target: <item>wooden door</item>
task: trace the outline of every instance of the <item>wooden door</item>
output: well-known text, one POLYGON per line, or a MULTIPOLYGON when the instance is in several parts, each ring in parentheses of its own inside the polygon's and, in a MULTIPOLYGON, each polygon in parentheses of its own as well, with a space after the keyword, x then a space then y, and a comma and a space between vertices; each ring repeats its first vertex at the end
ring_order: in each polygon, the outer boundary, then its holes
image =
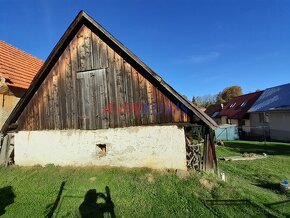
POLYGON ((106 72, 104 68, 99 70, 95 70, 80 72, 77 73, 77 85, 78 119, 78 123, 79 129, 84 129, 88 130, 108 128, 108 124, 109 122, 108 118, 108 114, 103 112, 108 103, 108 97, 106 77, 106 72))

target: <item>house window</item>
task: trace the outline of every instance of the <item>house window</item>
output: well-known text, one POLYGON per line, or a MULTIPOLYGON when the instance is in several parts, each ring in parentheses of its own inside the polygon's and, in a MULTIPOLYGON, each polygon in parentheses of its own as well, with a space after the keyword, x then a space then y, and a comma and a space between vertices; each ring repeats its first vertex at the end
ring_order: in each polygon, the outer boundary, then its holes
POLYGON ((265 113, 265 123, 269 123, 269 114, 267 113, 265 113))
POLYGON ((259 113, 259 122, 262 123, 268 123, 269 122, 269 118, 268 113, 264 112, 260 112, 262 113, 259 113))
POLYGON ((239 126, 241 126, 245 125, 245 120, 243 119, 244 120, 239 120, 238 122, 239 126))
POLYGON ((247 100, 245 101, 241 104, 241 107, 245 107, 248 102, 247 100))
POLYGON ((231 108, 235 107, 236 103, 232 103, 230 106, 230 108, 231 108))

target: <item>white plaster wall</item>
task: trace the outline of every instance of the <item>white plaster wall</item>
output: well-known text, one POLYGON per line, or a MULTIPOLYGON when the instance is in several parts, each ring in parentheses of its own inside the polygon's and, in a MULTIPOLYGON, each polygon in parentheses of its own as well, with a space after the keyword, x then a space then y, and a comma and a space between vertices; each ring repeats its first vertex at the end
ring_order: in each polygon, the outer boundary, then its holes
POLYGON ((226 116, 222 116, 221 119, 221 125, 226 124, 227 124, 227 117, 226 116))
POLYGON ((31 131, 20 131, 15 134, 15 163, 18 165, 29 166, 37 164, 45 165, 51 163, 63 166, 67 165, 84 166, 89 165, 135 167, 147 167, 159 169, 165 168, 186 169, 186 154, 184 129, 176 126, 146 126, 142 127, 136 127, 120 128, 101 130, 67 130, 31 131), (95 144, 107 144, 107 155, 99 158, 99 154, 100 149, 95 144))
POLYGON ((250 124, 250 120, 249 119, 245 119, 245 125, 242 126, 243 131, 247 132, 248 134, 250 132, 251 128, 250 124))
POLYGON ((269 118, 270 134, 271 140, 284 141, 290 141, 290 111, 271 111, 273 112, 269 112, 269 118))
POLYGON ((261 123, 260 121, 259 114, 258 112, 256 113, 250 113, 250 118, 251 130, 251 134, 254 136, 259 136, 263 137, 266 132, 264 131, 267 131, 267 125, 269 124, 265 123, 261 123), (264 126, 265 128, 262 127, 264 126))
POLYGON ((230 119, 230 124, 235 125, 237 125, 238 127, 239 123, 237 119, 230 119))

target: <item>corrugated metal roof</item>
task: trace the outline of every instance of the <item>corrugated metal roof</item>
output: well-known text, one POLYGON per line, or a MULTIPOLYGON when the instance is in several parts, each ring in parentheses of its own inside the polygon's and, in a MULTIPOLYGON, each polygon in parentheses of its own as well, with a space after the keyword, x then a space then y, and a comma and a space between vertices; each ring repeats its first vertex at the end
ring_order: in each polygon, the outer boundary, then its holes
POLYGON ((227 118, 232 119, 243 119, 247 113, 248 109, 253 105, 262 93, 262 91, 258 91, 260 92, 251 93, 244 95, 239 96, 232 99, 220 113, 219 116, 227 116, 227 118))
POLYGON ((8 86, 17 87, 27 89, 40 68, 43 64, 43 61, 5 42, 0 40, 0 76, 4 77, 8 86))
POLYGON ((255 103, 248 111, 249 113, 252 112, 265 112, 269 110, 272 110, 276 108, 286 107, 290 106, 290 83, 287 84, 278 86, 266 89, 263 93, 255 103))

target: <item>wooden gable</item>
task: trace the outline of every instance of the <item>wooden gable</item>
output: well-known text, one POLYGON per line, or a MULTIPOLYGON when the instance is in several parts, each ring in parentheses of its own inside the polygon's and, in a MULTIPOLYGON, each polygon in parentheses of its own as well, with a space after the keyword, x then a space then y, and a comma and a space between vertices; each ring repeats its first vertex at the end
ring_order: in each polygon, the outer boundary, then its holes
POLYGON ((83 25, 53 67, 21 114, 18 120, 18 130, 66 129, 97 129, 123 127, 140 125, 189 122, 189 116, 181 104, 178 105, 170 100, 161 91, 109 46, 97 35, 84 25, 83 25))
POLYGON ((187 101, 166 83, 146 65, 90 17, 82 11, 76 18, 62 37, 33 81, 26 94, 17 105, 1 130, 2 133, 14 128, 17 121, 17 130, 90 129, 97 129, 123 127, 141 125, 149 125, 179 123, 197 123, 215 129, 216 123, 205 114, 187 101))

